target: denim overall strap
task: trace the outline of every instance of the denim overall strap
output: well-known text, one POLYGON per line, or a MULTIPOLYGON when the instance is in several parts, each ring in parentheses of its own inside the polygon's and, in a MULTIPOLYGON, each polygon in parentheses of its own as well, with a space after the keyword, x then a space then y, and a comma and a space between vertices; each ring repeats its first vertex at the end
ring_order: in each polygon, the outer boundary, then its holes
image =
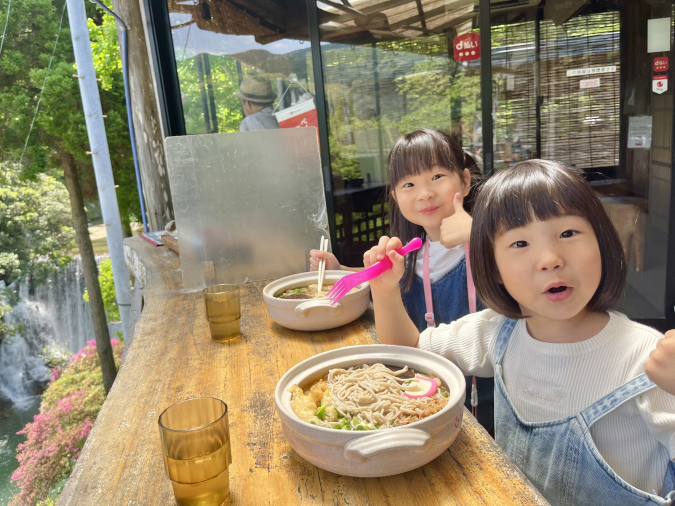
POLYGON ((615 409, 625 402, 657 386, 647 378, 646 374, 643 373, 632 380, 622 385, 579 413, 578 416, 583 423, 589 427, 593 425, 597 420, 615 409))
POLYGON ((505 351, 513 331, 518 321, 515 319, 506 319, 501 327, 495 346, 494 354, 495 364, 495 368, 499 367, 500 370, 505 351))
POLYGON ((621 386, 580 413, 556 420, 539 422, 527 422, 518 415, 507 393, 503 378, 502 364, 508 342, 518 321, 507 319, 500 330, 495 346, 495 434, 497 443, 552 505, 559 506, 672 506, 675 492, 671 492, 675 483, 675 465, 670 461, 663 480, 662 497, 642 491, 630 485, 618 476, 605 461, 593 442, 589 427, 599 419, 630 399, 655 387, 643 374, 621 386))

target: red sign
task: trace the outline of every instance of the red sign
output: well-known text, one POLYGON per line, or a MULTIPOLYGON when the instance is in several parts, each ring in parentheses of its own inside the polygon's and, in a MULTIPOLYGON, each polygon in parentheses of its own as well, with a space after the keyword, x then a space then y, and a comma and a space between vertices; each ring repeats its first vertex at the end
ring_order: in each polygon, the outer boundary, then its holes
POLYGON ((318 118, 316 108, 313 100, 309 100, 290 107, 276 113, 274 113, 281 128, 292 128, 312 126, 316 127, 318 130, 318 118))
POLYGON ((455 62, 478 60, 480 57, 480 33, 468 33, 466 34, 456 36, 453 41, 454 55, 455 62))
POLYGON ((599 87, 600 85, 600 78, 593 78, 595 79, 581 80, 580 83, 580 89, 591 88, 599 87))
POLYGON ((668 71, 669 67, 669 60, 667 56, 661 56, 663 57, 658 57, 654 58, 653 67, 654 72, 664 72, 668 71))
POLYGON ((278 112, 274 113, 281 129, 282 128, 316 127, 318 137, 318 120, 317 111, 313 100, 309 100, 292 106, 278 112))

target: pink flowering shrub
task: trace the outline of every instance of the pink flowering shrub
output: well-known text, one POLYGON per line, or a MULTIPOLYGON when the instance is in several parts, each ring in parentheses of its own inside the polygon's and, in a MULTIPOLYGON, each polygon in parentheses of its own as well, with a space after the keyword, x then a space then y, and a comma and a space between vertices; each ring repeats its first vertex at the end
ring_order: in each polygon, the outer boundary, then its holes
MULTIPOLYGON (((11 479, 21 490, 13 499, 9 506, 25 506, 34 505, 42 501, 49 505, 65 483, 92 427, 105 398, 101 369, 94 341, 88 341, 87 346, 74 355, 67 366, 61 370, 54 369, 49 387, 43 394, 39 414, 18 433, 26 435, 26 441, 17 447, 18 468, 13 474, 11 479)), ((123 346, 117 339, 111 339, 116 366, 119 367, 123 346)))

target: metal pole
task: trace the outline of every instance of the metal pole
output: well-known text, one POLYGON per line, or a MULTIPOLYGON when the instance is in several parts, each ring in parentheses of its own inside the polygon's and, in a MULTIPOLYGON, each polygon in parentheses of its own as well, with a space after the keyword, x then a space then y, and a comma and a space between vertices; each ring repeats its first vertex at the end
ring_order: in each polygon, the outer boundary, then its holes
POLYGON ((480 0, 479 5, 480 38, 481 50, 481 56, 480 60, 481 68, 481 93, 482 127, 483 154, 484 170, 485 175, 491 175, 494 169, 493 154, 493 124, 492 79, 491 56, 491 37, 490 0, 480 0))
POLYGON ((70 27, 79 83, 92 159, 104 223, 106 227, 107 240, 112 267, 123 332, 125 336, 131 300, 130 289, 130 280, 124 258, 122 229, 105 129, 91 50, 84 0, 67 0, 70 27))
POLYGON ((535 88, 536 104, 535 102, 536 126, 536 158, 542 158, 541 149, 541 108, 542 104, 541 87, 541 28, 540 24, 543 19, 543 9, 539 8, 536 13, 535 28, 535 63, 534 68, 535 88))
POLYGON ((327 113, 320 41, 320 31, 318 9, 315 0, 309 0, 307 4, 308 23, 310 40, 317 113, 319 126, 320 152, 324 180, 324 184, 332 251, 334 254, 338 245, 335 218, 335 208, 333 196, 333 184, 329 150, 327 113))

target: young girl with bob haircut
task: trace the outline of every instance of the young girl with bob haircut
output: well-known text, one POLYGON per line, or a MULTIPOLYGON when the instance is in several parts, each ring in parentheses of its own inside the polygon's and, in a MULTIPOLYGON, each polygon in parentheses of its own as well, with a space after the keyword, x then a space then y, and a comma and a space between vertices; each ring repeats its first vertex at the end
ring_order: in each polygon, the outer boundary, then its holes
MULTIPOLYGON (((406 243, 418 236, 425 242, 423 248, 406 256, 405 272, 400 282, 400 297, 407 313, 419 332, 430 326, 442 323, 449 323, 476 310, 475 291, 470 297, 467 282, 468 268, 465 256, 465 245, 468 241, 471 227, 470 211, 478 187, 482 181, 482 175, 472 157, 464 152, 460 145, 447 134, 433 129, 419 129, 398 139, 389 156, 389 180, 388 184, 390 228, 392 234, 406 243)), ((493 401, 494 384, 492 378, 477 378, 478 421, 489 431, 494 430, 493 401)), ((317 270, 319 259, 326 258, 326 269, 360 270, 341 266, 332 253, 311 250, 311 270, 317 270)), ((470 377, 467 382, 467 407, 470 407, 472 382, 470 377)))
POLYGON ((489 309, 462 318, 450 324, 428 329, 420 334, 401 306, 398 283, 404 271, 403 259, 394 250, 402 246, 397 238, 383 241, 364 258, 366 267, 385 254, 393 261, 393 268, 371 282, 377 330, 381 343, 416 346, 452 360, 467 375, 495 376, 495 435, 498 443, 553 505, 669 505, 675 501, 675 398, 649 381, 643 367, 663 335, 611 309, 623 294, 626 278, 626 264, 617 233, 591 187, 578 174, 556 162, 537 160, 522 162, 493 176, 483 187, 474 207, 470 256, 477 294, 489 309))

